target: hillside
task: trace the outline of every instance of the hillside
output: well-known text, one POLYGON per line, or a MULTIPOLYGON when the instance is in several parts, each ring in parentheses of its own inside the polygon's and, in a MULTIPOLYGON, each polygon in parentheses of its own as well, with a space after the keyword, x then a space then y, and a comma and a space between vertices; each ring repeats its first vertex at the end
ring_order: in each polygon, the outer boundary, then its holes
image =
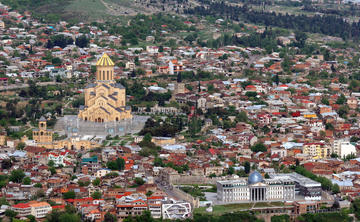
POLYGON ((34 17, 43 18, 49 21, 53 21, 64 20, 77 22, 78 21, 103 21, 115 18, 120 16, 135 15, 139 13, 148 14, 163 11, 175 10, 176 6, 176 2, 172 5, 170 0, 166 2, 170 3, 165 7, 160 2, 141 0, 2 0, 3 4, 7 5, 16 10, 23 11, 27 10, 31 12, 34 17))

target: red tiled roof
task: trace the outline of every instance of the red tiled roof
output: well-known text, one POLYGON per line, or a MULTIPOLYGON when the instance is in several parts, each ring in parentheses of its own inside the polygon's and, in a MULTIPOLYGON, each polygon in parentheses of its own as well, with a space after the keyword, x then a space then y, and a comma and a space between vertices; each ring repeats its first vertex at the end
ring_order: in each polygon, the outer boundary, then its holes
POLYGON ((12 205, 12 208, 22 208, 20 209, 30 208, 30 205, 26 203, 18 203, 20 204, 12 205))

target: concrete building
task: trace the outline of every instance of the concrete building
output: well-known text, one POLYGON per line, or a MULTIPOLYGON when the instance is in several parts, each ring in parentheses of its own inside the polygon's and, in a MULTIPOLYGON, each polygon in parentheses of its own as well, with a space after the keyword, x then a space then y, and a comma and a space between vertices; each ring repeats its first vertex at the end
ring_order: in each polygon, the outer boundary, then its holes
POLYGON ((334 140, 333 144, 332 145, 332 153, 334 153, 338 155, 339 157, 344 158, 348 155, 353 154, 355 154, 356 156, 357 150, 356 152, 356 147, 353 145, 348 141, 346 140, 340 139, 338 140, 334 140))
POLYGON ((29 204, 25 203, 18 203, 20 204, 12 205, 11 210, 15 211, 16 212, 18 217, 25 217, 31 215, 31 206, 29 204))
POLYGON ((242 178, 234 180, 217 181, 217 199, 222 202, 226 203, 237 202, 264 202, 287 201, 296 199, 296 195, 301 196, 301 199, 310 200, 321 200, 321 184, 296 173, 286 174, 270 174, 270 179, 264 179, 256 170, 247 178, 242 178))
POLYGON ((46 217, 46 215, 52 211, 52 208, 50 204, 46 202, 37 202, 33 203, 29 203, 29 204, 31 208, 31 215, 35 216, 35 218, 42 218, 46 217))
POLYGON ((295 194, 301 197, 301 199, 305 199, 307 201, 319 201, 321 200, 322 192, 321 183, 315 181, 308 178, 297 173, 290 173, 286 174, 271 174, 270 177, 280 179, 284 178, 288 178, 294 182, 295 184, 295 194))
POLYGON ((191 216, 191 204, 187 202, 179 202, 171 201, 171 203, 163 203, 162 206, 162 218, 165 219, 175 220, 178 219, 185 219, 191 216))
POLYGON ((330 155, 330 148, 325 145, 326 144, 320 143, 305 143, 303 146, 303 152, 304 154, 308 154, 312 159, 325 159, 329 157, 330 155))
POLYGON ((224 202, 267 202, 276 201, 295 200, 295 185, 294 181, 287 177, 281 178, 276 178, 264 179, 261 174, 255 171, 247 178, 242 178, 235 180, 217 181, 217 200, 224 202))
POLYGON ((21 203, 14 205, 12 205, 11 209, 16 212, 18 213, 17 217, 25 217, 31 215, 32 215, 36 218, 42 218, 46 217, 46 215, 52 211, 52 208, 50 204, 46 202, 42 202, 32 201, 31 202, 25 203, 21 203))

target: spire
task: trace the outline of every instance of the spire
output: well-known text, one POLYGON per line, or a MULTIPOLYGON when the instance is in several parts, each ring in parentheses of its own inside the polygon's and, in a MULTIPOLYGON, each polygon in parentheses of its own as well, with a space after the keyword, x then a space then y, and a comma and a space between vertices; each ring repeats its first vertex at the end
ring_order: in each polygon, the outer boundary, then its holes
POLYGON ((101 58, 97 61, 96 66, 97 69, 96 74, 96 80, 99 81, 113 81, 114 79, 114 68, 115 64, 114 63, 109 56, 105 53, 104 53, 101 58))
POLYGON ((116 65, 114 63, 109 56, 105 53, 104 53, 101 58, 97 61, 96 66, 112 66, 116 65))
POLYGON ((182 79, 181 72, 178 72, 177 77, 177 82, 180 83, 182 82, 182 79))

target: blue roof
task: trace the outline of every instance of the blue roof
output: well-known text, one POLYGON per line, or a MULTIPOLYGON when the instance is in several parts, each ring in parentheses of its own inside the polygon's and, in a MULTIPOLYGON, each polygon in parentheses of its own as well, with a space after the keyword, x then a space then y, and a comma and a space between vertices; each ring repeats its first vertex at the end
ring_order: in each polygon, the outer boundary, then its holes
POLYGON ((88 158, 84 158, 82 159, 82 163, 86 163, 95 162, 97 163, 98 161, 98 157, 96 156, 95 156, 88 158))
POLYGON ((353 186, 352 180, 347 180, 341 181, 333 179, 331 180, 333 184, 336 184, 340 186, 340 187, 343 186, 353 186))
POLYGON ((250 185, 253 184, 258 183, 263 181, 263 177, 262 176, 259 172, 255 171, 253 173, 252 172, 248 178, 248 182, 250 185))

